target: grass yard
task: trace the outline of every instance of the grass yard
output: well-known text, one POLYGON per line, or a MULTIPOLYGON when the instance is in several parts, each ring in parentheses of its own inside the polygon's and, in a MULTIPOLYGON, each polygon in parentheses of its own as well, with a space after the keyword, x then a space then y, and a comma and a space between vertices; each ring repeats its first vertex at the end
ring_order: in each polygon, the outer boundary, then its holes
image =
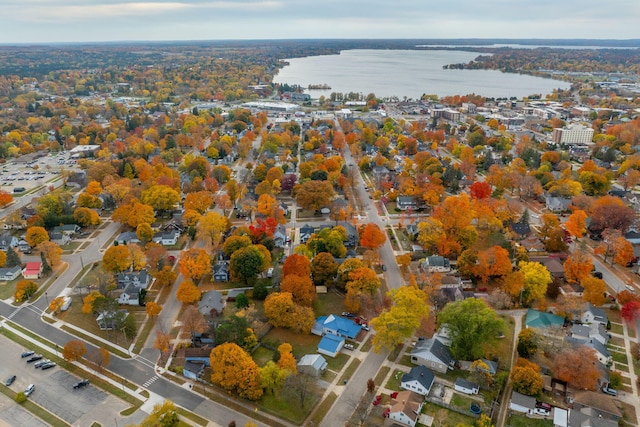
POLYGON ((327 369, 338 372, 344 367, 349 360, 350 356, 344 353, 340 353, 334 358, 326 357, 327 363, 327 369))
POLYGON ((0 285, 0 299, 5 300, 11 298, 15 293, 15 288, 18 281, 22 280, 21 277, 19 278, 9 282, 2 282, 0 285))
POLYGON ((504 369, 508 369, 511 359, 513 345, 514 323, 514 319, 508 316, 501 316, 504 323, 504 331, 503 329, 504 338, 498 340, 497 343, 493 344, 488 348, 486 349, 485 356, 486 358, 491 359, 496 356, 499 361, 499 366, 504 369))
POLYGON ((511 415, 508 420, 508 425, 512 427, 553 427, 553 420, 547 419, 529 418, 522 415, 511 415))
POLYGON ((465 425, 474 425, 475 420, 476 419, 470 416, 466 416, 443 407, 427 402, 423 408, 423 412, 432 416, 439 422, 439 425, 446 426, 455 426, 460 424, 465 425))
POLYGON ((359 366, 361 362, 359 359, 353 359, 347 368, 344 372, 339 382, 341 383, 345 383, 346 384, 351 377, 355 372, 359 366))
POLYGON ((327 316, 331 314, 340 314, 345 311, 344 302, 344 295, 339 294, 334 291, 330 291, 325 294, 319 294, 317 300, 314 305, 314 309, 317 316, 327 316))
POLYGON ((332 391, 325 399, 316 409, 311 418, 311 422, 313 422, 313 425, 320 425, 322 421, 334 403, 337 399, 337 395, 332 391))
POLYGON ((275 395, 268 394, 264 395, 262 399, 257 403, 257 406, 268 412, 293 422, 300 425, 320 399, 322 395, 317 391, 309 394, 303 408, 297 401, 296 404, 292 404, 291 400, 291 396, 287 396, 283 393, 273 394, 275 395))
POLYGON ((376 376, 374 380, 374 383, 379 387, 382 383, 382 382, 388 373, 390 369, 390 367, 381 367, 376 376))
POLYGON ((397 370, 395 370, 390 377, 385 386, 385 388, 389 389, 390 390, 399 391, 401 390, 400 386, 402 377, 405 373, 405 372, 397 370))
MULTIPOLYGON (((298 359, 307 354, 317 353, 317 346, 320 340, 319 336, 308 334, 302 334, 283 328, 273 328, 262 340, 262 341, 276 348, 281 344, 286 342, 292 345, 294 356, 298 359)), ((338 355, 339 358, 342 355, 338 355)))
POLYGON ((258 366, 264 366, 269 360, 273 360, 274 351, 271 350, 263 346, 260 346, 253 352, 252 357, 258 366))
POLYGON ((617 323, 612 323, 611 326, 611 330, 610 328, 611 333, 622 335, 624 331, 623 332, 623 327, 621 324, 617 323))
POLYGON ((477 403, 477 401, 465 396, 463 396, 455 392, 452 396, 450 403, 451 405, 456 407, 462 410, 469 410, 471 404, 473 403, 477 403))

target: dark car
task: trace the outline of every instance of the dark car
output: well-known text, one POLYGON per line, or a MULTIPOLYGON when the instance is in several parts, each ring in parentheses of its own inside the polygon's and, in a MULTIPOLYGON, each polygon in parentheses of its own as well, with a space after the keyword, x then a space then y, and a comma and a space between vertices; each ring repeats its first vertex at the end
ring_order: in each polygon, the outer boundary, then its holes
POLYGON ((33 351, 25 351, 21 354, 21 358, 25 358, 33 355, 36 353, 33 351))
POLYGON ((600 279, 603 279, 603 273, 598 271, 594 271, 593 273, 593 277, 600 279))
POLYGON ((10 386, 16 379, 16 375, 12 375, 5 381, 5 385, 8 386, 10 386))
POLYGON ((31 363, 42 359, 42 355, 41 355, 35 354, 37 355, 34 355, 28 359, 27 360, 26 362, 29 363, 31 363))
POLYGON ((79 389, 88 385, 89 384, 89 380, 88 379, 84 379, 74 384, 73 387, 75 389, 79 389))
POLYGON ((51 362, 44 364, 41 368, 42 370, 46 370, 52 368, 56 366, 56 363, 52 362, 51 362))
POLYGON ((34 363, 34 368, 40 368, 46 364, 52 362, 48 359, 43 359, 34 363))

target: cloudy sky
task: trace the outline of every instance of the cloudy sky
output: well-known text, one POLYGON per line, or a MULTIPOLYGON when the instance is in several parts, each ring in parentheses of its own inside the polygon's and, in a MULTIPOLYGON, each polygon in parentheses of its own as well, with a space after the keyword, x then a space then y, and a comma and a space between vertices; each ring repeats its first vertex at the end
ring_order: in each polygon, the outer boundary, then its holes
POLYGON ((291 38, 588 38, 619 39, 640 38, 640 1, 636 0, 408 0, 0 0, 0 14, 3 18, 0 28, 0 43, 69 42, 137 40, 284 39, 291 38))

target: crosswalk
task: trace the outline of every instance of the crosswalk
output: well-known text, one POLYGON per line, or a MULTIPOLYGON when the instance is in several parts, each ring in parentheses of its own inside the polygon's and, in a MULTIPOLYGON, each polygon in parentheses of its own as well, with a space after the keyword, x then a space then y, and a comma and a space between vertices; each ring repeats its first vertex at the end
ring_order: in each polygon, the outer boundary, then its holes
POLYGON ((6 317, 7 320, 11 320, 21 309, 22 307, 15 309, 10 315, 6 317))
POLYGON ((143 387, 148 387, 160 378, 158 376, 154 376, 148 380, 144 383, 143 382, 143 387))

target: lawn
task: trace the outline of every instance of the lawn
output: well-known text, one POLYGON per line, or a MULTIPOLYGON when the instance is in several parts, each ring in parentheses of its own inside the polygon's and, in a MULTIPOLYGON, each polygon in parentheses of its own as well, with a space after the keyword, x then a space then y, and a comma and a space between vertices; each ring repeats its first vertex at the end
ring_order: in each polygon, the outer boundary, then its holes
POLYGON ((346 384, 353 374, 357 369, 359 366, 361 362, 359 359, 353 359, 347 368, 344 372, 339 382, 342 383, 346 384))
POLYGON ((398 391, 402 389, 400 389, 401 379, 405 372, 397 370, 392 373, 392 374, 384 387, 390 390, 398 391))
POLYGON ((20 277, 10 282, 2 282, 0 285, 0 299, 5 300, 11 298, 15 293, 15 289, 16 283, 23 279, 20 277))
POLYGON ((462 410, 467 410, 469 409, 471 404, 473 403, 477 403, 477 401, 465 396, 463 396, 457 393, 454 393, 451 399, 450 404, 462 410))
POLYGON ((320 424, 326 415, 329 411, 329 410, 337 399, 337 395, 332 391, 327 397, 316 409, 311 418, 311 422, 313 422, 313 425, 320 425, 320 424))
POLYGON ((554 427, 553 420, 549 419, 530 418, 520 415, 512 415, 508 420, 508 425, 512 427, 554 427))
POLYGON ((279 417, 284 418, 297 424, 301 424, 318 402, 322 396, 322 390, 310 390, 303 408, 298 402, 292 403, 292 397, 283 392, 277 393, 273 395, 269 394, 265 394, 259 402, 257 402, 257 406, 268 412, 273 414, 279 417))
POLYGON ((327 316, 331 314, 340 314, 345 311, 344 304, 344 295, 341 295, 334 291, 330 291, 325 294, 318 295, 318 299, 314 305, 315 312, 317 316, 327 316))
POLYGON ((465 425, 474 425, 475 418, 463 415, 457 412, 426 402, 423 408, 423 413, 433 416, 435 420, 438 420, 439 424, 437 425, 448 426, 455 426, 460 424, 465 425))
POLYGON ((273 328, 262 340, 263 343, 276 348, 283 343, 288 343, 292 345, 294 356, 298 359, 307 354, 317 353, 317 346, 320 340, 320 337, 315 335, 298 333, 284 328, 273 328))
POLYGON ((612 323, 611 326, 611 330, 610 328, 611 333, 619 334, 622 335, 624 331, 623 330, 623 326, 620 324, 616 323, 612 323))
POLYGON ((327 357, 327 369, 334 371, 339 371, 343 368, 350 358, 349 354, 341 353, 334 358, 327 357))
POLYGON ((269 360, 273 360, 274 351, 271 350, 263 346, 260 346, 253 352, 252 357, 258 366, 264 366, 269 360))

